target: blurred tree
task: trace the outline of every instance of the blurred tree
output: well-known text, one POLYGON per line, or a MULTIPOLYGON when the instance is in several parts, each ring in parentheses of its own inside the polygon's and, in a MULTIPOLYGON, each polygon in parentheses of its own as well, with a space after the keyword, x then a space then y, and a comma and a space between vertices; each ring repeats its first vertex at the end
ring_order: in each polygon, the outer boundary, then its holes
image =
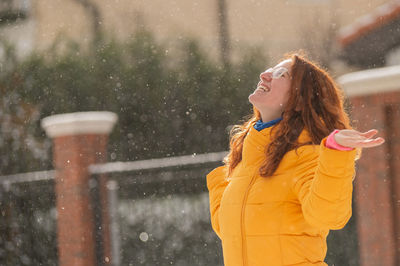
POLYGON ((230 56, 230 45, 228 21, 228 14, 227 9, 226 0, 217 0, 218 26, 219 35, 220 49, 221 61, 225 67, 229 66, 230 56))
POLYGON ((1 65, 0 84, 0 91, 2 100, 0 102, 0 127, 1 131, 0 142, 0 149, 3 153, 0 162, 0 174, 7 174, 49 168, 51 165, 49 150, 51 143, 41 134, 37 134, 38 130, 40 115, 38 106, 23 99, 21 90, 17 90, 26 82, 18 70, 19 64, 15 56, 15 52, 14 48, 6 43, 4 43, 4 53, 3 64, 1 65))
MULTIPOLYGON (((108 110, 118 113, 119 122, 110 139, 110 155, 112 160, 129 160, 226 150, 228 141, 227 125, 236 123, 251 111, 247 98, 257 83, 259 73, 268 62, 257 49, 249 49, 238 64, 230 66, 229 70, 209 59, 193 39, 181 42, 181 56, 177 59, 166 55, 164 46, 155 42, 153 37, 149 32, 139 31, 126 45, 112 41, 101 44, 100 48, 84 52, 73 41, 68 45, 69 49, 60 56, 53 51, 47 51, 46 56, 38 54, 34 55, 10 72, 20 77, 21 82, 13 88, 23 95, 24 101, 37 108, 41 118, 58 113, 95 110, 108 110)), ((40 136, 40 129, 37 124, 37 135, 40 136)), ((2 80, 10 80, 11 74, 2 80)))

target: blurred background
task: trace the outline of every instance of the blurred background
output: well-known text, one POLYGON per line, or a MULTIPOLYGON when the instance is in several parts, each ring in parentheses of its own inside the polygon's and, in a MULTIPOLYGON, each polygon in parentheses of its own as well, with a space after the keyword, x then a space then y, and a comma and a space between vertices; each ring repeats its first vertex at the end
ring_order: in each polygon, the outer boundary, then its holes
MULTIPOLYGON (((210 170, 219 165, 228 147, 229 131, 232 126, 243 122, 252 110, 247 98, 257 85, 261 71, 274 65, 288 52, 302 49, 335 77, 346 93, 346 105, 355 127, 361 130, 377 128, 386 139, 385 145, 372 152, 367 150, 358 164, 353 206, 353 217, 343 230, 330 232, 326 262, 330 265, 400 265, 400 186, 396 177, 400 174, 398 144, 400 105, 400 1, 368 0, 273 0, 269 1, 205 0, 201 1, 61 0, 0 0, 0 107, 0 265, 223 265, 220 241, 211 229, 205 176, 210 170), (109 111, 119 119, 105 135, 107 146, 100 140, 90 141, 84 137, 95 132, 84 132, 82 140, 71 142, 62 139, 65 135, 51 135, 41 123, 45 117, 87 111, 109 111), (71 212, 65 215, 73 218, 62 224, 59 219, 65 203, 59 198, 71 189, 67 183, 83 193, 71 195, 71 212), (65 155, 71 149, 80 157, 85 154, 94 160, 73 159, 73 166, 57 165, 57 159, 65 155), (84 238, 73 225, 87 225, 91 242, 84 238), (69 244, 67 234, 76 230, 77 238, 69 244), (63 169, 74 168, 73 178, 61 173, 63 169), (78 219, 83 212, 89 215, 83 222, 78 219), (76 251, 72 246, 83 247, 76 251)), ((71 126, 69 119, 61 118, 62 123, 71 126)))

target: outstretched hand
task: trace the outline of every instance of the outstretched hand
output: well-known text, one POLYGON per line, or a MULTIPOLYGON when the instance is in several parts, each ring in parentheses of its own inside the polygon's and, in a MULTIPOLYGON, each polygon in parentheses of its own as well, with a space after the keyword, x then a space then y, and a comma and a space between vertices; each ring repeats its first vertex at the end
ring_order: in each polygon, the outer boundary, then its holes
POLYGON ((343 129, 338 132, 334 135, 335 141, 339 144, 346 147, 359 148, 368 148, 378 146, 384 143, 385 141, 384 139, 380 137, 376 138, 371 138, 379 131, 375 129, 373 129, 363 133, 355 130, 343 129))

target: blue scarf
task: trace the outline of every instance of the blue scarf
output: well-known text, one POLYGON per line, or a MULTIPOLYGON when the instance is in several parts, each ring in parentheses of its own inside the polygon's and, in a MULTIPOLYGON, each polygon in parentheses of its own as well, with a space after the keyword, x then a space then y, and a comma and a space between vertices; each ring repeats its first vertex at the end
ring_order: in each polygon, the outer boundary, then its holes
POLYGON ((254 128, 258 131, 260 131, 264 129, 272 126, 276 124, 283 119, 281 116, 280 118, 263 123, 261 119, 256 122, 254 126, 254 128))

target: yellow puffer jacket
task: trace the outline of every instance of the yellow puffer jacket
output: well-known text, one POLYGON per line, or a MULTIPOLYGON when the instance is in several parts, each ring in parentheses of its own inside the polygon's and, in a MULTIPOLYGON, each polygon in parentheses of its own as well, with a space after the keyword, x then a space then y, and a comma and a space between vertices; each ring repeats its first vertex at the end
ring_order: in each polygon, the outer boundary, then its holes
MULTIPOLYGON (((283 158, 278 168, 272 177, 264 178, 259 175, 259 167, 265 157, 264 149, 270 141, 271 127, 258 131, 252 127, 245 139, 243 149, 242 160, 235 168, 230 176, 226 176, 225 166, 218 167, 207 175, 207 185, 209 192, 211 220, 213 229, 222 241, 223 253, 225 266, 269 266, 292 265, 300 266, 311 265, 327 265, 324 261, 327 251, 326 238, 330 229, 340 229, 344 227, 352 215, 351 205, 352 199, 352 183, 355 172, 354 165, 356 150, 346 151, 335 150, 325 147, 326 137, 322 140, 320 145, 306 145, 301 147, 296 151, 289 151, 283 158)), ((308 133, 304 130, 299 137, 299 142, 304 143, 310 139, 308 133)))

